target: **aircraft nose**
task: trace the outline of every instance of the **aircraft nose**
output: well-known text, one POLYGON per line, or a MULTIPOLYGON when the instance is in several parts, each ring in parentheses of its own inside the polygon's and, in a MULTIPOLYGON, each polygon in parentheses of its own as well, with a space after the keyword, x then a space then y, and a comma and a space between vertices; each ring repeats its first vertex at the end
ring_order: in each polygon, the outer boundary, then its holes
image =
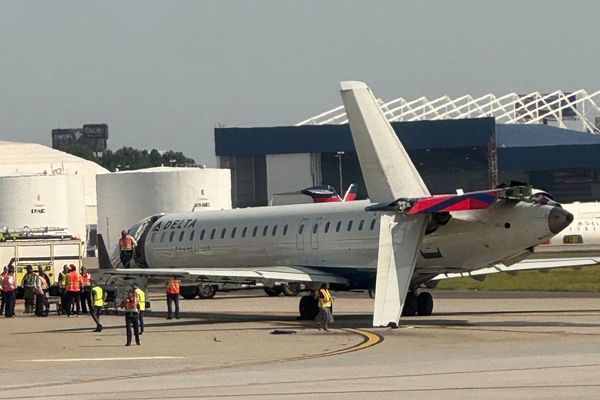
POLYGON ((552 233, 557 234, 569 225, 574 219, 573 214, 559 207, 555 207, 549 212, 548 222, 549 228, 552 233))

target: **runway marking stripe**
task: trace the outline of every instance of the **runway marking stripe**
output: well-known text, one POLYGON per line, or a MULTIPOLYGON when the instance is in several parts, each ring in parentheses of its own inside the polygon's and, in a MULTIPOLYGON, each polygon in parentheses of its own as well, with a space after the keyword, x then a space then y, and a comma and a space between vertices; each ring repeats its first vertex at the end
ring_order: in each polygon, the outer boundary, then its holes
POLYGON ((43 359, 21 360, 15 360, 21 362, 73 362, 106 361, 119 361, 142 360, 149 360, 172 359, 182 359, 185 357, 173 356, 143 356, 139 357, 117 357, 95 358, 82 358, 60 359, 43 359))

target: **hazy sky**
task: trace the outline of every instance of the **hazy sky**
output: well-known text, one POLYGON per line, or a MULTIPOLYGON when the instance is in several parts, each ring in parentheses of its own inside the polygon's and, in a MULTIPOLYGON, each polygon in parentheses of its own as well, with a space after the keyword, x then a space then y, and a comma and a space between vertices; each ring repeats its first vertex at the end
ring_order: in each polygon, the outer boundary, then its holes
POLYGON ((594 1, 282 1, 105 1, 0 1, 0 139, 50 144, 50 130, 59 127, 79 127, 85 123, 100 122, 109 124, 111 149, 123 146, 180 150, 204 164, 215 165, 213 127, 220 122, 227 126, 269 126, 293 124, 340 104, 338 81, 347 79, 367 81, 377 96, 387 100, 400 96, 407 97, 515 92, 583 89, 594 90, 600 88, 600 2, 594 1))

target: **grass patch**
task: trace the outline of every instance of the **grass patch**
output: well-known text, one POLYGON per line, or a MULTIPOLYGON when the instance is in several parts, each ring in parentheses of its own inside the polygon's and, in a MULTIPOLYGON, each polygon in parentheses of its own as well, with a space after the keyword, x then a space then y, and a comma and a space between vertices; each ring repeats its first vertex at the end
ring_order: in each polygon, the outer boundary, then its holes
POLYGON ((449 290, 486 290, 493 291, 510 290, 533 291, 562 291, 593 292, 600 291, 600 268, 593 266, 589 266, 576 270, 572 268, 557 268, 544 273, 539 271, 524 271, 520 272, 516 275, 510 275, 506 273, 498 273, 487 276, 486 280, 482 282, 477 281, 470 277, 464 278, 456 278, 441 280, 436 289, 449 290))

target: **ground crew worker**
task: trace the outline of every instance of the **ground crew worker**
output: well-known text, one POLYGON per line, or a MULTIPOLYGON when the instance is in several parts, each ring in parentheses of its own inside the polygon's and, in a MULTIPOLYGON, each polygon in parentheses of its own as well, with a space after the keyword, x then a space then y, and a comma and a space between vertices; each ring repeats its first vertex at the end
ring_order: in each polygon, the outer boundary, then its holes
POLYGON ((126 298, 121 305, 125 308, 125 313, 126 335, 127 339, 126 346, 131 346, 132 335, 131 328, 133 324, 133 332, 137 345, 141 345, 139 334, 139 325, 138 320, 139 304, 137 296, 133 287, 129 291, 126 298))
POLYGON ((0 315, 3 315, 4 313, 5 302, 4 293, 2 285, 2 281, 4 278, 8 273, 8 267, 4 265, 3 270, 3 271, 0 275, 0 293, 1 297, 0 304, 0 315))
POLYGON ((167 282, 167 288, 166 292, 167 298, 167 306, 168 312, 167 319, 172 319, 172 308, 173 302, 175 305, 175 318, 179 319, 179 304, 180 284, 180 280, 176 277, 171 277, 167 282))
POLYGON ((85 267, 83 265, 80 270, 81 281, 82 285, 81 298, 81 308, 83 313, 86 314, 88 313, 88 308, 90 313, 92 312, 91 291, 91 283, 92 277, 91 273, 87 272, 85 267))
POLYGON ((331 311, 332 307, 333 299, 329 291, 329 286, 327 283, 323 283, 320 288, 318 293, 319 299, 319 312, 317 317, 318 321, 319 330, 329 331, 328 326, 329 323, 333 323, 333 317, 331 311))
POLYGON ((24 290, 24 295, 25 305, 24 314, 28 314, 33 313, 34 309, 35 293, 35 285, 37 278, 33 273, 33 269, 31 265, 26 265, 26 274, 24 275, 21 283, 24 290))
POLYGON ((135 292, 137 296, 139 305, 138 319, 139 321, 139 334, 142 335, 144 331, 144 322, 145 300, 145 293, 136 283, 135 286, 135 292))
POLYGON ((75 265, 71 264, 70 267, 70 271, 67 276, 66 283, 67 299, 67 303, 68 303, 66 308, 67 316, 70 317, 72 312, 75 311, 75 315, 78 317, 81 311, 80 304, 81 280, 79 273, 78 273, 75 265), (74 304, 74 310, 71 308, 74 304))
POLYGON ((3 277, 2 282, 2 287, 4 295, 5 305, 5 317, 10 318, 15 318, 16 288, 16 278, 14 272, 14 266, 9 265, 7 274, 3 277))
POLYGON ((63 267, 63 271, 59 273, 58 278, 59 294, 61 298, 61 306, 62 312, 66 314, 67 306, 68 303, 66 287, 66 282, 69 271, 69 267, 65 264, 63 267))
POLYGON ((137 242, 135 240, 126 230, 121 230, 121 238, 119 239, 120 255, 120 259, 122 263, 124 268, 129 268, 130 264, 133 254, 134 247, 137 246, 137 242))
POLYGON ((42 265, 39 265, 38 268, 38 276, 45 280, 46 284, 45 285, 46 289, 45 289, 44 293, 48 293, 51 282, 49 276, 45 273, 44 268, 42 265))
POLYGON ((46 294, 48 290, 48 285, 45 279, 41 275, 36 275, 35 290, 35 315, 42 317, 46 317, 48 314, 48 310, 46 298, 46 294))
POLYGON ((106 299, 106 294, 103 290, 101 286, 97 285, 94 281, 91 281, 92 286, 91 291, 92 308, 90 313, 93 319, 96 324, 96 328, 93 332, 102 332, 103 327, 100 321, 100 315, 106 299))

